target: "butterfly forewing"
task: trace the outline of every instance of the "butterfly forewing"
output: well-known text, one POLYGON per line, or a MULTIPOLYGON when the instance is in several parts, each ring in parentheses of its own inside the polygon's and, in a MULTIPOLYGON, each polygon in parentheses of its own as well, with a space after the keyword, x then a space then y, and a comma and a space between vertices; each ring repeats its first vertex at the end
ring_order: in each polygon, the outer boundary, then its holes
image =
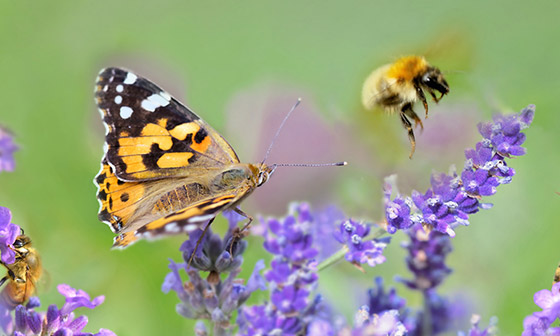
POLYGON ((115 176, 124 181, 142 181, 174 176, 187 176, 190 171, 183 168, 188 166, 215 167, 239 162, 237 156, 229 144, 214 130, 194 113, 147 79, 137 76, 130 72, 116 68, 106 68, 99 74, 96 89, 96 100, 107 128, 106 143, 106 157, 109 164, 115 168, 115 176))
POLYGON ((97 80, 95 97, 107 129, 105 149, 101 170, 94 180, 99 190, 97 196, 100 203, 99 219, 108 224, 114 232, 119 234, 115 239, 114 246, 124 247, 143 237, 155 237, 183 232, 191 232, 210 220, 223 210, 233 207, 256 188, 261 172, 270 173, 271 169, 263 165, 241 164, 231 146, 214 130, 194 113, 150 81, 125 70, 114 68, 108 68, 101 71, 97 80))

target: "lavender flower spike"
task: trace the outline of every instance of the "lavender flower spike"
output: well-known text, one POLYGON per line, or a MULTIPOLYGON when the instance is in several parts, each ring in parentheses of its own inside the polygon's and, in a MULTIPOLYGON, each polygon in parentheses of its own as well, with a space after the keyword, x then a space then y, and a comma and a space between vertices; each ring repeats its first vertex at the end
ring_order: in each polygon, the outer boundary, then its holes
MULTIPOLYGON (((229 229, 223 239, 209 229, 201 239, 202 231, 193 232, 180 248, 184 262, 176 263, 171 260, 169 267, 171 271, 166 277, 162 286, 162 292, 175 291, 180 301, 176 307, 177 313, 188 319, 210 320, 213 325, 213 334, 220 335, 229 335, 231 330, 230 320, 233 313, 248 299, 252 292, 258 289, 265 289, 264 280, 260 274, 264 266, 264 262, 260 261, 256 263, 253 273, 245 285, 236 278, 241 271, 241 266, 243 262, 243 253, 247 244, 234 235, 238 222, 244 219, 233 212, 227 212, 223 214, 229 221, 229 229), (188 281, 182 281, 180 270, 185 270, 188 276, 188 281), (201 272, 208 272, 208 277, 204 279, 201 272), (223 279, 219 274, 230 273, 223 279)), ((202 324, 198 323, 194 330, 197 335, 205 332, 202 324)))
POLYGON ((386 179, 385 188, 385 214, 388 232, 392 234, 401 229, 408 229, 414 224, 420 224, 428 226, 441 233, 454 237, 455 233, 454 228, 460 225, 469 225, 469 215, 475 213, 480 209, 487 209, 492 205, 480 202, 483 197, 494 195, 500 185, 510 183, 516 172, 505 162, 512 157, 525 154, 525 148, 521 147, 527 137, 521 131, 530 125, 534 116, 534 105, 529 105, 518 114, 493 117, 493 122, 478 124, 479 131, 484 139, 476 144, 474 148, 465 150, 466 159, 462 173, 458 174, 453 171, 448 174, 433 174, 431 181, 431 187, 424 193, 412 191, 412 203, 409 197, 398 195, 391 200, 392 187, 391 178, 386 179))

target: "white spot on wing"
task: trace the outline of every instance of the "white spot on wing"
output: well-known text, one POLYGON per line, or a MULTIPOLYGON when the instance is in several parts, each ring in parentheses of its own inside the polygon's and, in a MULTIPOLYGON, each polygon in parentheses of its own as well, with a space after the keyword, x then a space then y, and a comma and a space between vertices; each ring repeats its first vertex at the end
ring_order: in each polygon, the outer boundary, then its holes
POLYGON ((137 80, 137 76, 134 74, 130 72, 128 72, 126 77, 123 83, 126 84, 132 84, 137 80))
POLYGON ((120 84, 116 86, 116 91, 120 93, 123 92, 124 87, 122 87, 124 86, 120 84))
POLYGON ((198 229, 199 227, 198 225, 192 224, 188 224, 190 225, 186 225, 183 229, 185 232, 189 233, 194 231, 198 229))
POLYGON ((108 85, 106 85, 103 87, 103 91, 106 92, 108 91, 108 85))
POLYGON ((206 221, 211 219, 215 217, 215 215, 213 214, 209 214, 207 215, 195 216, 188 219, 188 222, 191 223, 197 223, 206 221))
POLYGON ((162 95, 164 92, 159 93, 161 94, 156 94, 152 95, 149 97, 148 98, 157 104, 161 106, 165 106, 169 104, 170 100, 162 95))
POLYGON ((116 97, 115 95, 114 102, 117 104, 121 104, 122 102, 122 97, 119 95, 117 95, 116 97))
POLYGON ((154 110, 159 106, 154 105, 150 100, 146 99, 144 99, 141 104, 141 107, 146 110, 152 112, 156 111, 154 110))
POLYGON ((141 106, 145 109, 151 112, 154 112, 156 108, 162 106, 166 106, 168 105, 170 101, 160 94, 152 94, 152 95, 148 97, 142 101, 141 106))
POLYGON ((121 118, 126 119, 127 119, 132 115, 133 111, 130 107, 126 106, 121 106, 120 110, 120 114, 121 118))
POLYGON ((177 223, 176 222, 172 222, 165 225, 164 230, 169 233, 177 233, 181 231, 181 230, 177 223))

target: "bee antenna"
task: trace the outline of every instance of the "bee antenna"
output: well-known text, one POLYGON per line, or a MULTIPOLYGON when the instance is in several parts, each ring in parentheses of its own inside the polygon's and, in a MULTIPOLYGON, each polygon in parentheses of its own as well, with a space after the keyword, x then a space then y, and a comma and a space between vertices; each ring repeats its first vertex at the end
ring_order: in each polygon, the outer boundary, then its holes
POLYGON ((309 164, 299 163, 279 164, 274 164, 275 167, 315 167, 334 166, 344 166, 348 164, 346 161, 342 161, 344 162, 329 163, 309 164))
POLYGON ((281 123, 274 136, 267 150, 264 158, 261 163, 262 165, 265 162, 269 155, 274 143, 285 123, 291 114, 301 102, 302 98, 298 98, 297 102, 294 105, 286 115, 281 123))
POLYGON ((444 70, 446 71, 442 71, 442 73, 447 74, 457 73, 462 74, 466 74, 469 72, 462 70, 444 70))

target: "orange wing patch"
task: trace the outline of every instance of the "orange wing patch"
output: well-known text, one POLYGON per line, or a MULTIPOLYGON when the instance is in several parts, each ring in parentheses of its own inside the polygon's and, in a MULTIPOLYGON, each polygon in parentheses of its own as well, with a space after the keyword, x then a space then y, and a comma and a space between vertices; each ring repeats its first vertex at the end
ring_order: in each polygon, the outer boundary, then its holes
POLYGON ((135 136, 126 131, 121 131, 117 140, 117 148, 110 149, 109 153, 116 151, 116 159, 109 155, 109 159, 117 168, 117 172, 125 172, 122 178, 126 180, 137 179, 151 179, 157 176, 156 171, 162 169, 175 169, 187 166, 196 159, 196 153, 203 153, 207 152, 212 143, 212 139, 208 132, 195 122, 182 123, 168 130, 168 119, 162 118, 155 123, 148 123, 135 136))
POLYGON ((158 159, 157 163, 158 167, 163 168, 173 168, 185 166, 189 164, 189 160, 194 154, 190 152, 183 153, 165 153, 158 159))
POLYGON ((114 232, 120 232, 125 224, 127 223, 138 208, 137 203, 143 198, 145 191, 145 187, 141 183, 129 182, 122 182, 115 176, 111 167, 107 163, 104 159, 101 172, 97 175, 96 179, 99 189, 97 197, 101 205, 99 215, 99 219, 109 224, 114 232))

